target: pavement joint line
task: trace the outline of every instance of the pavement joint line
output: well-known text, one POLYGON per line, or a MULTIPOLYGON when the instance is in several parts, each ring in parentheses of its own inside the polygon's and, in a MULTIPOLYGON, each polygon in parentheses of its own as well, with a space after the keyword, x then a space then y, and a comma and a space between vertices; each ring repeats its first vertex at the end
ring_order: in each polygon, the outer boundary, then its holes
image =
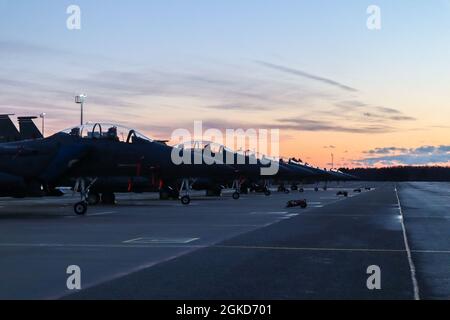
POLYGON ((397 187, 396 185, 394 189, 395 191, 396 196, 398 203, 398 208, 400 213, 401 219, 401 223, 404 241, 405 247, 407 253, 408 261, 410 268, 411 278, 413 286, 414 292, 414 299, 416 300, 420 300, 420 292, 417 279, 416 276, 416 271, 414 263, 412 259, 412 256, 408 241, 408 239, 404 222, 404 216, 400 200, 398 193, 397 187))
POLYGON ((174 238, 176 237, 170 238, 171 237, 166 238, 160 237, 162 238, 152 237, 141 237, 139 238, 132 239, 128 240, 122 242, 124 243, 141 244, 187 244, 198 240, 201 239, 197 237, 191 238, 174 238))

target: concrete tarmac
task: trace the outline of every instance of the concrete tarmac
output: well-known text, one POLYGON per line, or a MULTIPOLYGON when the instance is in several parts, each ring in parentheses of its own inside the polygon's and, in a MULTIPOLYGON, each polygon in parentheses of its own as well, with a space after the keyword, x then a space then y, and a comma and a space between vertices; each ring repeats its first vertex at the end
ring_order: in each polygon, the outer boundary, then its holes
POLYGON ((26 199, 0 199, 0 299, 50 299, 57 298, 80 299, 415 299, 420 292, 420 298, 444 298, 449 296, 448 268, 450 244, 445 232, 447 202, 440 200, 445 194, 434 195, 436 190, 450 190, 450 185, 402 184, 384 183, 367 183, 358 182, 334 185, 326 191, 315 192, 309 187, 305 192, 275 193, 269 197, 258 194, 246 195, 235 201, 228 195, 218 198, 194 198, 191 205, 183 206, 177 201, 159 201, 152 195, 118 195, 118 205, 90 207, 87 217, 76 217, 70 208, 76 199, 69 195, 60 198, 26 199), (74 264, 81 268, 82 291, 68 291, 66 268, 74 264), (368 290, 366 283, 368 276, 367 267, 378 265, 381 271, 381 290, 368 290), (306 198, 309 204, 308 209, 284 208, 287 200, 306 198), (375 186, 373 190, 353 193, 354 187, 375 186), (349 198, 335 195, 338 190, 349 190, 349 198), (416 197, 423 206, 421 213, 410 211, 418 205, 416 197), (428 211, 427 204, 436 206, 428 211))

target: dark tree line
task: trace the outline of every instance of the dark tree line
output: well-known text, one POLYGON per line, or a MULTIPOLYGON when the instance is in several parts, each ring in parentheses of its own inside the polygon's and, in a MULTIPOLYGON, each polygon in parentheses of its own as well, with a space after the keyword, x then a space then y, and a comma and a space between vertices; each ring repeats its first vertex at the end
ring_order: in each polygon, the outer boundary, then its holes
POLYGON ((341 171, 347 173, 354 175, 363 180, 370 181, 450 181, 450 167, 424 166, 398 166, 396 167, 374 168, 353 168, 355 169, 342 168, 341 171))

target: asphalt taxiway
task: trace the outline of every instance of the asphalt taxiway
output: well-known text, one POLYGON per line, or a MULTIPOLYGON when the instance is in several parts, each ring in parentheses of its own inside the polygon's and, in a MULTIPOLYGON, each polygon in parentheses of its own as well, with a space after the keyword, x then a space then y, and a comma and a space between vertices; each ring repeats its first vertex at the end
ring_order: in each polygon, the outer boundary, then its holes
POLYGON ((228 194, 221 198, 197 198, 187 207, 175 201, 161 201, 150 195, 119 195, 119 205, 90 207, 87 217, 77 217, 72 212, 73 199, 70 195, 60 198, 30 199, 0 199, 0 299, 48 299, 57 298, 80 299, 387 299, 448 298, 450 294, 449 271, 450 243, 448 235, 448 195, 450 185, 421 184, 365 183, 344 183, 317 193, 308 187, 305 192, 275 193, 269 197, 251 194, 234 201, 228 194), (81 269, 82 291, 69 291, 66 286, 68 265, 78 265, 81 269), (367 285, 367 266, 378 265, 381 271, 381 290, 368 290, 367 285), (285 207, 287 200, 306 198, 309 204, 307 209, 285 207), (353 192, 355 186, 375 186, 371 191, 353 192), (349 198, 335 195, 338 190, 349 190, 349 198))

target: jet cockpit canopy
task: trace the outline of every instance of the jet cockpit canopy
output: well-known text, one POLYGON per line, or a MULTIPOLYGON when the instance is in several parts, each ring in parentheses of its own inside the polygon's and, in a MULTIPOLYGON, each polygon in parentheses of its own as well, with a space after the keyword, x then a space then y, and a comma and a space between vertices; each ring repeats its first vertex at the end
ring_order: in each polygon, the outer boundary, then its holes
POLYGON ((153 142, 153 140, 149 138, 137 131, 123 126, 109 123, 89 123, 71 128, 61 131, 64 133, 70 135, 79 137, 83 139, 106 139, 119 142, 128 143, 153 142))

